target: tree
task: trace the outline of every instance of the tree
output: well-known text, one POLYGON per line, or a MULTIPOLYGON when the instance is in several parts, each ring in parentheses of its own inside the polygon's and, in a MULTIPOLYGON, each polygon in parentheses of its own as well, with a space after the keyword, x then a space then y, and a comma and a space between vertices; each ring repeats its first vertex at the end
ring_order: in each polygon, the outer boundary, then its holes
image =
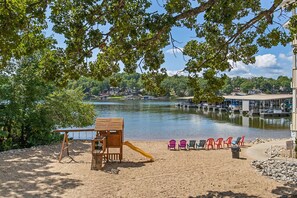
POLYGON ((228 77, 227 77, 225 81, 225 84, 222 89, 222 92, 227 95, 232 93, 234 89, 233 85, 232 84, 232 79, 228 77))
POLYGON ((241 84, 247 80, 243 78, 242 78, 238 76, 232 79, 234 89, 235 88, 240 88, 241 84))
POLYGON ((0 67, 2 69, 8 65, 11 59, 19 59, 26 55, 31 55, 35 51, 39 50, 54 44, 54 40, 50 38, 46 38, 43 32, 47 27, 46 16, 46 9, 48 6, 48 1, 25 0, 21 1, 9 1, 5 0, 0 2, 0 27, 1 31, 0 36, 0 67))
POLYGON ((182 76, 171 76, 173 77, 168 77, 163 81, 161 85, 164 89, 165 91, 165 95, 170 96, 177 96, 181 97, 185 96, 189 96, 190 93, 192 93, 192 91, 189 85, 188 84, 188 80, 186 77, 182 76), (175 95, 172 95, 173 94, 175 95))
MULTIPOLYGON (((261 4, 261 0, 234 1, 230 0, 199 0, 195 2, 188 0, 173 0, 163 1, 162 10, 152 11, 152 0, 105 0, 101 1, 91 0, 51 0, 45 1, 28 0, 24 1, 4 1, 0 6, 1 19, 0 23, 2 29, 0 38, 1 48, 0 55, 3 69, 10 58, 16 59, 46 45, 53 47, 43 56, 44 78, 55 81, 58 85, 65 85, 69 78, 78 79, 81 75, 90 76, 97 79, 102 79, 120 71, 119 63, 122 62, 125 66, 124 71, 131 74, 139 67, 143 72, 142 78, 148 91, 162 92, 159 85, 166 76, 166 70, 160 66, 165 62, 163 49, 170 44, 175 48, 176 42, 171 30, 176 27, 183 27, 195 32, 196 36, 185 45, 183 52, 189 59, 184 69, 188 74, 189 80, 195 92, 196 101, 205 100, 211 102, 223 99, 217 95, 219 89, 223 87, 226 77, 222 72, 232 69, 234 62, 241 61, 246 64, 255 62, 255 55, 260 47, 270 48, 279 44, 287 45, 292 39, 281 26, 276 19, 281 15, 285 16, 286 12, 290 11, 294 5, 280 12, 278 8, 282 0, 274 0, 268 7, 261 4), (42 32, 47 27, 46 20, 46 7, 50 12, 50 20, 53 24, 53 31, 65 37, 65 49, 55 44, 51 38, 46 38, 42 32), (94 61, 90 61, 90 57, 97 57, 94 61), (204 78, 203 82, 199 78, 200 74, 204 78)), ((293 35, 297 32, 297 16, 291 18, 290 30, 293 35)))
POLYGON ((271 92, 273 89, 273 83, 271 82, 268 81, 270 80, 266 80, 262 82, 260 86, 260 89, 264 91, 263 92, 271 94, 273 92, 271 92))
POLYGON ((277 79, 277 84, 278 84, 280 89, 282 89, 279 91, 288 93, 292 92, 291 85, 292 79, 287 77, 288 76, 279 76, 277 79))
POLYGON ((247 92, 251 90, 255 87, 254 86, 253 82, 249 79, 245 81, 241 84, 240 88, 242 92, 247 93, 249 93, 247 92))
POLYGON ((1 103, 0 114, 0 151, 12 148, 27 147, 34 145, 45 144, 50 143, 58 138, 58 134, 53 134, 52 130, 58 127, 83 126, 87 126, 93 123, 94 113, 93 106, 82 102, 83 94, 81 90, 77 89, 70 90, 64 89, 59 89, 52 84, 44 80, 40 74, 39 62, 40 56, 36 55, 24 58, 14 64, 10 64, 10 70, 1 73, 0 88, 0 99, 1 103))

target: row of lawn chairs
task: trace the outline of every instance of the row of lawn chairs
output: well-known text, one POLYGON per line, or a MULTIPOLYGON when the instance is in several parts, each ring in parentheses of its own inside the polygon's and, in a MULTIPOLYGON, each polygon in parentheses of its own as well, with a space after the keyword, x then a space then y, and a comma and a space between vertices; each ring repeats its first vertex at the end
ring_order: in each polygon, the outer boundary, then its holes
MULTIPOLYGON (((202 149, 222 149, 226 145, 227 149, 228 148, 233 144, 233 145, 237 145, 239 146, 244 145, 244 140, 245 136, 241 136, 243 137, 238 137, 235 141, 231 141, 233 140, 233 137, 229 137, 225 140, 222 139, 224 138, 218 138, 215 142, 214 138, 209 138, 206 140, 201 140, 198 142, 195 141, 197 140, 189 140, 189 142, 186 142, 188 141, 184 139, 179 141, 179 144, 177 145, 178 150, 188 150, 193 149, 197 150, 202 149)), ((169 141, 168 145, 168 149, 171 150, 176 150, 176 144, 177 144, 176 140, 173 139, 169 141)))

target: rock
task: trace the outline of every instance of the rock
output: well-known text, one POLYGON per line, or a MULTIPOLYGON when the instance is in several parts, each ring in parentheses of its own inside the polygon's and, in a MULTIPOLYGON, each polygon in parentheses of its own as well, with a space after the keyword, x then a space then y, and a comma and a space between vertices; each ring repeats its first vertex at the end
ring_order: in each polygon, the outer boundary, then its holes
POLYGON ((277 160, 269 159, 270 160, 262 161, 258 161, 256 160, 252 162, 252 166, 256 168, 262 175, 267 176, 275 180, 288 182, 292 183, 296 185, 297 183, 297 162, 289 162, 281 160, 277 160))
POLYGON ((119 174, 119 171, 121 170, 117 169, 111 169, 111 174, 119 174))

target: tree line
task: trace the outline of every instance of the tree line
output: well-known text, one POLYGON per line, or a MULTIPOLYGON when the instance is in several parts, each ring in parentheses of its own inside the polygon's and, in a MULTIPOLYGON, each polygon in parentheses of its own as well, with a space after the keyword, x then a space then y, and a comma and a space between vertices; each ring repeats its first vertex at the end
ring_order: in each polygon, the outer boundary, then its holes
POLYGON ((234 91, 239 91, 248 94, 259 93, 271 94, 292 93, 291 84, 292 80, 293 79, 286 76, 279 76, 278 78, 274 79, 273 78, 259 77, 246 78, 238 77, 229 78, 229 76, 225 81, 225 83, 221 92, 225 94, 229 94, 233 92, 234 91))
MULTIPOLYGON (((93 78, 83 77, 76 81, 71 81, 69 84, 69 88, 81 88, 86 95, 85 99, 89 99, 93 96, 97 96, 106 94, 112 96, 122 96, 134 94, 149 95, 160 97, 160 96, 173 97, 177 97, 194 96, 194 90, 189 81, 188 77, 184 76, 167 76, 161 83, 159 92, 151 92, 146 90, 142 79, 142 75, 138 73, 131 74, 123 73, 119 73, 110 78, 106 78, 102 81, 94 80, 93 78), (117 91, 109 92, 116 88, 117 91)), ((233 92, 241 92, 247 94, 252 94, 261 93, 270 94, 291 93, 291 81, 292 79, 286 76, 280 76, 276 79, 263 77, 241 78, 243 77, 227 77, 221 90, 218 91, 217 95, 227 95, 233 92)), ((201 83, 206 83, 203 78, 200 78, 201 83)))

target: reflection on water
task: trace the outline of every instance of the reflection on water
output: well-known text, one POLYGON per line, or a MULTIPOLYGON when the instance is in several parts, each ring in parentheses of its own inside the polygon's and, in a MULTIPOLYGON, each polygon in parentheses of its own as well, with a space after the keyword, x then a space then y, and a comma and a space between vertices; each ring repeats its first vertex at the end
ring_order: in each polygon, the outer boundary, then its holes
POLYGON ((252 117, 248 117, 242 116, 238 114, 222 113, 214 112, 210 112, 199 110, 195 111, 200 115, 205 116, 210 119, 214 120, 218 122, 224 122, 231 123, 235 125, 246 127, 257 128, 262 129, 273 130, 280 129, 285 130, 289 130, 291 119, 287 117, 281 118, 268 118, 252 117))
POLYGON ((289 129, 290 123, 290 118, 264 119, 257 117, 252 118, 240 116, 236 114, 232 115, 227 113, 221 113, 206 112, 194 109, 184 109, 176 108, 174 102, 144 101, 124 101, 122 102, 100 102, 94 103, 96 111, 98 117, 123 117, 125 122, 125 132, 124 130, 125 139, 143 139, 141 140, 164 139, 168 140, 172 138, 179 139, 204 139, 210 137, 216 138, 221 137, 226 138, 229 136, 237 137, 238 136, 245 135, 247 139, 253 139, 257 137, 262 138, 281 138, 290 137, 290 133, 289 129))

